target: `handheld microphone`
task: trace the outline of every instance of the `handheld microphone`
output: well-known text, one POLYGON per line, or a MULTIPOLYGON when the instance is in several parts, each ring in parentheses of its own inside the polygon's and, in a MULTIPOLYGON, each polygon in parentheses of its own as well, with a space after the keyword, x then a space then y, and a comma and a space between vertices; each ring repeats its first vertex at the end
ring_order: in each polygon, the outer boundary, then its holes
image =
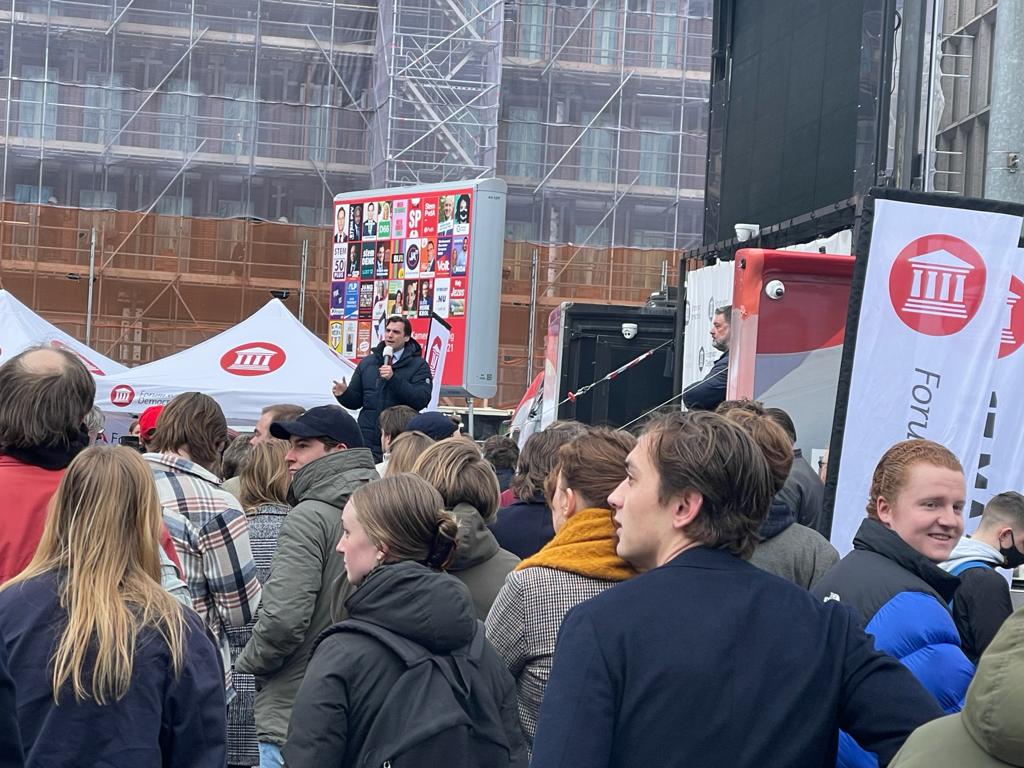
POLYGON ((388 366, 392 365, 394 354, 394 349, 390 346, 385 346, 383 350, 383 356, 384 364, 388 366))

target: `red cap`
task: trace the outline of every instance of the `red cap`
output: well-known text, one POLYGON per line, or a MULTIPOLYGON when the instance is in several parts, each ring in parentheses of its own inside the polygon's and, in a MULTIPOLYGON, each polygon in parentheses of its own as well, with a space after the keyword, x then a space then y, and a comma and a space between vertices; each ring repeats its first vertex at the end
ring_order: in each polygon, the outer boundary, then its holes
POLYGON ((165 406, 161 405, 157 405, 146 408, 139 418, 139 428, 141 437, 149 437, 151 431, 155 430, 158 419, 165 406))

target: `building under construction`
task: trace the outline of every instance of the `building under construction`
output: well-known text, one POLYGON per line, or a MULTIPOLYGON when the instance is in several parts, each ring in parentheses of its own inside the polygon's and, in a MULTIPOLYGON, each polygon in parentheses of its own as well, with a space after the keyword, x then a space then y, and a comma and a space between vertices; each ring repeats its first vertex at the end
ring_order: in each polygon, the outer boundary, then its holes
POLYGON ((355 189, 500 176, 509 183, 500 353, 504 361, 498 405, 517 400, 538 352, 548 309, 565 299, 637 304, 661 286, 678 252, 700 240, 712 0, 381 0, 374 4, 318 0, 0 0, 2 159, 0 241, 0 281, 30 306, 113 357, 133 365, 172 353, 240 320, 274 295, 284 298, 315 333, 326 333, 330 211, 333 195, 355 189), (530 305, 539 330, 530 338, 530 305))

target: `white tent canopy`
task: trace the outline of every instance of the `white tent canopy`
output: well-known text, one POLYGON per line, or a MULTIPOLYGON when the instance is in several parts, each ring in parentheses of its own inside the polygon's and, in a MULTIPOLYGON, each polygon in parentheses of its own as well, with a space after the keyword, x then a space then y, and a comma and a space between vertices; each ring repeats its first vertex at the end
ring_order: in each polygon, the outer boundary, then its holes
POLYGON ((30 347, 40 345, 48 345, 69 350, 78 356, 94 376, 114 374, 128 370, 124 366, 100 354, 40 317, 6 290, 0 289, 0 364, 30 347))
POLYGON ((152 405, 165 404, 182 392, 198 391, 209 395, 219 403, 229 423, 242 425, 255 423, 263 407, 280 403, 291 403, 308 408, 319 405, 336 404, 331 392, 332 380, 351 377, 354 367, 336 355, 326 344, 305 328, 279 300, 274 299, 241 323, 190 349, 119 374, 98 378, 96 402, 108 417, 108 434, 115 438, 131 418, 152 405))

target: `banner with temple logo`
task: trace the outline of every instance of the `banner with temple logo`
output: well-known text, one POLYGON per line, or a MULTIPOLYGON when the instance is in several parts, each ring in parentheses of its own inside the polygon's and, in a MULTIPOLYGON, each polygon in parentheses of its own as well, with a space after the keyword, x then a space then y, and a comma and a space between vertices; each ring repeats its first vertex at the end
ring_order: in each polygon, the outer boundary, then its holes
POLYGON ((844 413, 837 411, 838 463, 831 541, 843 554, 851 549, 853 536, 864 517, 873 471, 880 457, 892 444, 910 438, 926 438, 945 445, 957 455, 965 469, 968 497, 967 530, 973 530, 982 505, 993 493, 1021 487, 1024 476, 1024 456, 1019 435, 1024 418, 1024 399, 1013 393, 1024 379, 1024 354, 1015 354, 1024 340, 1024 284, 1016 274, 1024 274, 1018 243, 1023 217, 957 198, 904 194, 922 202, 892 199, 875 199, 868 248, 859 258, 852 291, 861 293, 853 354, 845 354, 840 378, 849 382, 844 413))

